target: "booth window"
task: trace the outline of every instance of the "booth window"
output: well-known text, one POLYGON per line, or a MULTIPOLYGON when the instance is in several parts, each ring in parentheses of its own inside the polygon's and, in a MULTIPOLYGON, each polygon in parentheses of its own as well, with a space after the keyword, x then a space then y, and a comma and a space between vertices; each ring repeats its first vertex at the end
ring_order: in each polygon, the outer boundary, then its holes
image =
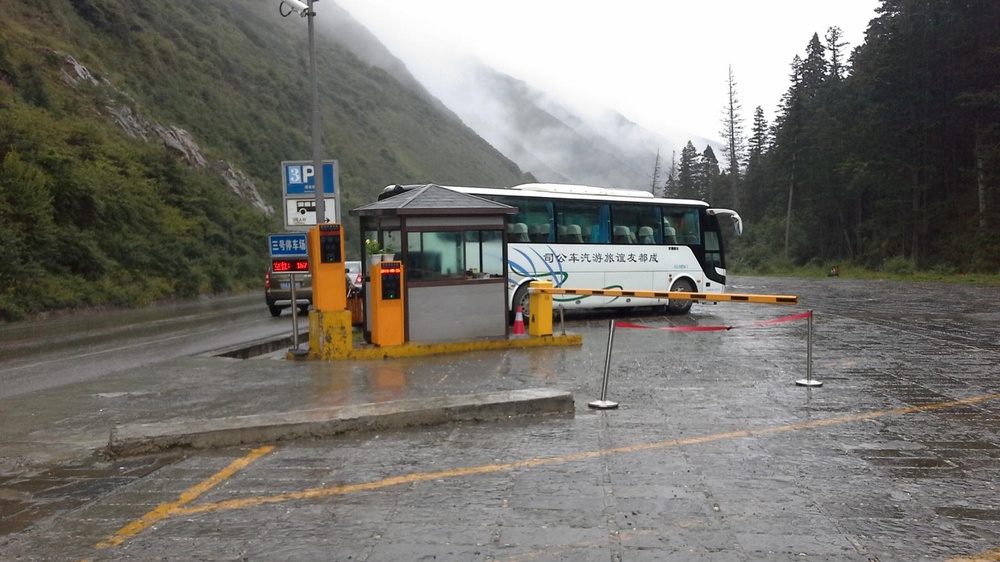
POLYGON ((407 256, 406 260, 407 276, 411 281, 457 280, 471 278, 501 277, 503 272, 503 239, 501 231, 466 230, 462 231, 413 232, 407 233, 407 256))
POLYGON ((402 247, 400 242, 401 236, 401 230, 388 230, 380 232, 376 230, 364 230, 363 235, 365 240, 374 240, 379 242, 382 247, 392 251, 386 252, 397 254, 397 259, 402 247))

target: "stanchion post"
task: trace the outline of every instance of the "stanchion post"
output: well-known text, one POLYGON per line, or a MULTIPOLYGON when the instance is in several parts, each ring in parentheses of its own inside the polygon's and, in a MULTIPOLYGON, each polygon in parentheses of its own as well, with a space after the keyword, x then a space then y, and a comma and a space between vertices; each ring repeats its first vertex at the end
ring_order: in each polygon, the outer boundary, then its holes
POLYGON ((615 409, 619 407, 617 402, 607 400, 607 392, 609 377, 611 356, 613 344, 615 326, 615 322, 612 318, 609 323, 609 334, 601 396, 600 400, 595 401, 588 403, 589 407, 597 409, 615 409))
POLYGON ((822 381, 812 380, 812 352, 813 312, 811 309, 808 314, 807 345, 807 378, 795 381, 796 385, 800 386, 815 387, 819 387, 823 385, 822 381))

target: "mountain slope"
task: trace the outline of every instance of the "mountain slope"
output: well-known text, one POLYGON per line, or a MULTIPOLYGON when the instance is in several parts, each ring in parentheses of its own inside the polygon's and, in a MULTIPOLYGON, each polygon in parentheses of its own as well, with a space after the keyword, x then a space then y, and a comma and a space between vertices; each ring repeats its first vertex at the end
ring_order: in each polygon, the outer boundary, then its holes
MULTIPOLYGON (((36 0, 0 3, 0 257, 7 267, 0 273, 0 319, 38 310, 113 303, 140 304, 154 298, 225 290, 257 284, 266 262, 266 232, 281 230, 281 221, 258 210, 280 202, 280 161, 310 159, 310 105, 306 19, 278 15, 278 2, 234 2, 227 0, 36 0), (183 150, 165 145, 164 136, 147 136, 119 125, 121 115, 191 140, 183 150), (243 174, 258 188, 264 203, 239 200, 223 177, 243 174), (92 79, 69 79, 82 68, 92 79)), ((508 186, 523 181, 521 170, 430 97, 362 60, 341 45, 316 34, 325 156, 339 160, 344 210, 369 202, 386 183, 430 182, 508 186)), ((349 235, 357 231, 345 213, 349 235)), ((349 240, 349 254, 357 253, 357 244, 349 240)))

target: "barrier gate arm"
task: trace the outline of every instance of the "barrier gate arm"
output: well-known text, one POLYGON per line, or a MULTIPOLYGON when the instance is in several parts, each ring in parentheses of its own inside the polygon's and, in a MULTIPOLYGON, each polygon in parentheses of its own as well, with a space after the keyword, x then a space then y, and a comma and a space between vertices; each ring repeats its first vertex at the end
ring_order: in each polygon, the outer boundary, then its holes
POLYGON ((768 295, 748 294, 680 292, 668 291, 637 291, 613 289, 586 289, 560 288, 541 286, 536 282, 532 282, 529 288, 529 293, 546 294, 559 294, 589 296, 624 297, 686 300, 699 301, 713 301, 746 302, 768 304, 798 304, 798 297, 789 295, 768 295))

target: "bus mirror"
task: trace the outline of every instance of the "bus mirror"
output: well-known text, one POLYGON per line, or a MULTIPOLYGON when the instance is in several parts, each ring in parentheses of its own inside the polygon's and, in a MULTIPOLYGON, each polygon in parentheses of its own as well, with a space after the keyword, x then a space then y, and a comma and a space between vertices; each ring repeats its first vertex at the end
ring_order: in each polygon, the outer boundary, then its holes
POLYGON ((733 210, 712 208, 707 210, 708 214, 719 217, 724 216, 729 217, 732 221, 733 230, 736 235, 741 235, 743 231, 743 225, 742 220, 739 214, 733 210))

